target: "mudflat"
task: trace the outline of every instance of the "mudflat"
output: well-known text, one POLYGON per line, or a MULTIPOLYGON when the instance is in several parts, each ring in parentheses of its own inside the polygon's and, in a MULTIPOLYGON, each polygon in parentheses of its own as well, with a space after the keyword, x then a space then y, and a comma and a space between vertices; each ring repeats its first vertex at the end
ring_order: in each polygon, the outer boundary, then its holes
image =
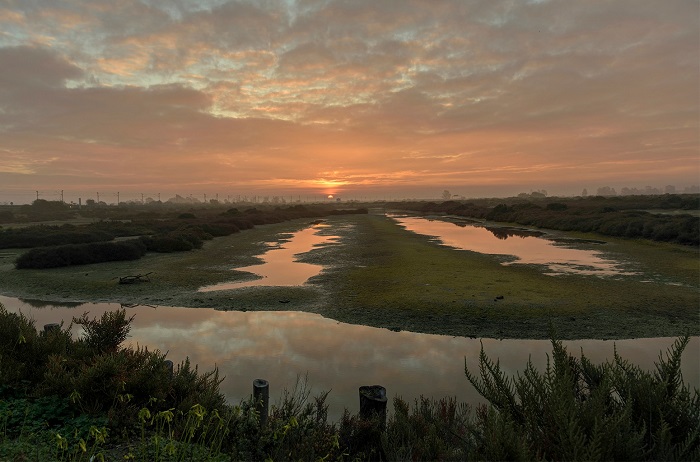
POLYGON ((593 236, 605 242, 605 251, 636 264, 641 274, 617 279, 580 275, 547 276, 536 265, 502 265, 498 257, 450 248, 428 237, 409 232, 382 214, 331 216, 322 232, 338 236, 338 241, 299 256, 300 261, 325 265, 325 270, 300 287, 254 287, 198 293, 202 286, 254 277, 249 273, 234 270, 258 262, 268 243, 287 239, 293 232, 310 225, 308 219, 263 226, 206 242, 202 249, 182 253, 150 254, 140 260, 38 270, 15 270, 13 261, 23 250, 0 251, 0 294, 22 298, 64 302, 114 302, 126 304, 215 308, 221 310, 282 310, 315 312, 340 321, 399 330, 470 337, 517 338, 547 338, 553 335, 562 339, 594 338, 599 339, 700 335, 700 260, 697 248, 593 236), (118 277, 150 273, 150 283, 118 284, 118 277))

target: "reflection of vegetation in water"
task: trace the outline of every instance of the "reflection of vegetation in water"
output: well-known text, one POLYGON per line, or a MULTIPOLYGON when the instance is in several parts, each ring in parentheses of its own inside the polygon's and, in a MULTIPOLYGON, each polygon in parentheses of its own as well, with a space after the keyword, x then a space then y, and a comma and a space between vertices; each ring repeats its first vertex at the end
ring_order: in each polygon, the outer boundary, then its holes
POLYGON ((47 301, 32 299, 19 298, 19 300, 35 308, 58 307, 66 307, 71 308, 79 306, 83 304, 82 302, 70 302, 62 301, 64 302, 47 301))
POLYGON ((448 220, 428 220, 418 217, 397 218, 401 225, 414 232, 435 237, 448 246, 459 249, 494 255, 505 256, 504 265, 513 263, 543 265, 547 274, 559 274, 572 273, 608 277, 629 276, 637 273, 621 266, 616 260, 590 249, 570 246, 571 241, 548 239, 542 231, 511 227, 480 224, 460 227, 466 231, 457 233, 448 220))
POLYGON ((511 237, 539 237, 544 235, 544 233, 539 231, 518 229, 503 227, 485 226, 485 228, 493 234, 497 239, 505 240, 511 237))
POLYGON ((456 216, 490 220, 567 231, 593 232, 610 236, 647 239, 696 246, 700 245, 700 220, 696 214, 683 213, 684 210, 695 211, 700 210, 700 194, 680 195, 608 197, 597 196, 585 198, 545 198, 534 200, 518 198, 500 199, 478 199, 467 201, 448 201, 440 203, 426 202, 400 202, 388 204, 391 208, 428 213, 440 212, 456 216), (679 210, 679 215, 662 215, 645 212, 644 209, 679 210))

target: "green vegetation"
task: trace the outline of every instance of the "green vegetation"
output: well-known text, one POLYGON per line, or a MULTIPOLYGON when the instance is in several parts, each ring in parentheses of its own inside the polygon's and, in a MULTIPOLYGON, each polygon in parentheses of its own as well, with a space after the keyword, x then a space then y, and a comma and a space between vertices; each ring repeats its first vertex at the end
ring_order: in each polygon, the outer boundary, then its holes
POLYGON ((107 232, 94 226, 86 226, 80 227, 68 224, 57 226, 40 225, 22 228, 11 228, 0 230, 0 248, 30 248, 34 247, 99 242, 110 241, 114 239, 115 235, 107 232))
POLYGON ((74 340, 65 326, 38 333, 32 321, 21 314, 10 313, 0 304, 0 460, 128 460, 159 461, 192 460, 546 460, 698 460, 700 456, 700 396, 697 389, 690 390, 681 376, 680 359, 689 338, 678 339, 664 356, 660 354, 655 372, 644 371, 615 354, 614 360, 595 366, 584 355, 572 357, 559 341, 552 341, 552 359, 543 373, 528 365, 515 377, 508 377, 482 349, 478 372, 464 370, 468 380, 491 404, 474 407, 448 399, 421 398, 412 406, 397 396, 385 427, 378 418, 366 420, 347 411, 339 422, 327 422, 326 392, 312 399, 303 380, 273 408, 264 427, 250 398, 236 405, 226 403, 220 391, 217 371, 201 373, 186 360, 171 373, 161 352, 121 347, 131 325, 123 310, 105 314, 99 319, 90 319, 87 314, 73 320, 84 328, 84 337, 74 340))
POLYGON ((146 252, 166 253, 187 251, 201 248, 204 241, 250 229, 257 225, 278 223, 300 218, 311 218, 342 214, 367 213, 367 209, 337 210, 322 206, 305 206, 297 205, 285 208, 248 209, 242 214, 236 209, 203 209, 200 218, 190 212, 178 213, 174 210, 157 217, 152 213, 145 217, 135 216, 131 219, 119 221, 115 220, 103 221, 80 225, 65 224, 58 226, 38 225, 0 230, 0 248, 34 248, 16 260, 17 269, 39 268, 51 268, 111 261, 133 260, 141 258, 146 252), (140 242, 107 242, 119 237, 139 236, 140 242))
POLYGON ((624 240, 610 244, 615 259, 641 260, 639 269, 645 271, 638 276, 617 279, 567 275, 553 277, 530 265, 503 266, 498 258, 474 252, 457 250, 440 245, 428 237, 408 232, 392 220, 379 216, 369 216, 356 223, 352 245, 346 246, 344 256, 349 261, 322 274, 319 279, 324 286, 330 284, 335 288, 328 316, 348 322, 355 322, 361 310, 362 323, 425 333, 433 326, 440 326, 438 332, 451 335, 509 338, 549 338, 549 326, 552 322, 562 338, 632 338, 640 336, 674 336, 700 332, 697 252, 692 248, 649 242, 645 244, 624 240), (648 274, 655 274, 659 281, 650 281, 648 274))
POLYGON ((15 264, 17 269, 32 268, 36 269, 88 264, 111 261, 136 260, 142 257, 146 253, 147 247, 141 240, 131 240, 129 241, 63 245, 59 246, 34 248, 18 257, 15 264))
MULTIPOLYGON (((4 295, 62 302, 97 301, 187 307, 203 307, 224 310, 297 310, 313 312, 344 322, 420 332, 463 336, 503 338, 549 338, 548 326, 553 323, 561 339, 592 338, 603 339, 692 335, 700 334, 700 305, 698 252, 695 247, 644 240, 609 238, 596 246, 606 257, 623 263, 638 274, 615 279, 576 275, 546 276, 539 267, 527 265, 503 266, 501 257, 451 249, 430 238, 406 231, 388 216, 370 214, 326 216, 327 227, 319 231, 339 236, 339 244, 320 247, 300 257, 301 262, 324 265, 324 271, 302 287, 260 287, 199 293, 201 287, 217 283, 247 280, 251 275, 233 269, 261 263, 257 256, 267 250, 269 242, 277 242, 316 220, 303 219, 262 226, 244 232, 205 241, 198 251, 170 253, 149 252, 142 259, 47 269, 15 269, 14 262, 21 252, 15 249, 0 253, 0 290, 4 295), (122 285, 116 283, 119 276, 151 273, 150 283, 122 285)), ((573 234, 577 237, 601 239, 595 234, 573 234)), ((246 216, 245 212, 232 211, 227 217, 246 216)))
POLYGON ((475 200, 467 202, 448 201, 441 203, 424 202, 404 203, 392 203, 391 206, 398 209, 416 211, 422 213, 443 213, 451 215, 531 226, 566 231, 592 232, 608 236, 631 238, 638 238, 696 246, 700 245, 700 217, 689 214, 680 214, 674 215, 653 213, 646 211, 652 209, 690 211, 700 211, 700 195, 664 195, 660 196, 593 197, 568 199, 556 198, 535 200, 519 198, 501 199, 496 202, 492 199, 475 200))

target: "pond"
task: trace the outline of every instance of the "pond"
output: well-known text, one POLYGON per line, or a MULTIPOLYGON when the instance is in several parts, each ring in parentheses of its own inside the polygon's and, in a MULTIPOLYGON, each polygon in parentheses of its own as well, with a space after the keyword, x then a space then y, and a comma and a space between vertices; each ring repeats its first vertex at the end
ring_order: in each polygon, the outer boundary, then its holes
MULTIPOLYGON (((140 306, 127 308, 127 315, 135 314, 128 343, 162 351, 177 364, 187 357, 204 372, 217 366, 224 379, 222 390, 232 404, 251 395, 253 379, 264 378, 270 382, 272 403, 276 402, 284 388, 293 389, 297 376, 307 376, 313 395, 329 390, 329 418, 337 421, 346 407, 352 414, 359 411, 359 386, 377 384, 385 386, 389 397, 401 396, 411 402, 421 396, 439 397, 452 396, 469 403, 482 402, 464 375, 465 357, 467 367, 476 371, 481 344, 492 359, 499 358, 502 369, 511 374, 522 371, 529 357, 540 370, 544 369, 551 344, 542 340, 512 340, 476 339, 393 331, 359 325, 344 324, 312 313, 296 312, 231 312, 202 308, 153 307, 140 306)), ((577 357, 582 349, 587 357, 596 363, 612 357, 615 346, 622 357, 646 369, 652 369, 660 351, 666 351, 673 343, 673 338, 650 338, 612 341, 594 340, 567 341, 563 344, 577 357)), ((0 302, 11 312, 21 312, 33 319, 40 330, 44 324, 71 320, 87 310, 90 317, 98 317, 106 311, 118 309, 121 305, 104 303, 59 305, 0 296, 0 302)), ((684 379, 696 387, 700 386, 700 337, 693 337, 683 356, 684 379)))
POLYGON ((227 282, 206 286, 199 289, 200 292, 207 292, 257 286, 295 286, 302 285, 310 278, 320 273, 324 266, 297 261, 297 256, 320 246, 332 244, 340 238, 336 236, 320 233, 330 226, 323 223, 317 223, 309 227, 291 234, 284 234, 280 236, 280 241, 266 243, 268 250, 258 257, 262 263, 249 266, 233 268, 237 271, 252 273, 256 278, 248 280, 227 282))
POLYGON ((459 249, 511 257, 503 265, 522 264, 542 265, 545 269, 543 274, 552 275, 573 274, 603 276, 625 276, 638 274, 628 268, 629 264, 615 260, 600 249, 602 244, 595 241, 584 242, 562 239, 557 241, 540 237, 544 233, 513 228, 494 227, 490 228, 466 222, 454 222, 437 219, 430 219, 411 216, 391 215, 397 222, 408 230, 416 233, 434 237, 446 245, 459 249))

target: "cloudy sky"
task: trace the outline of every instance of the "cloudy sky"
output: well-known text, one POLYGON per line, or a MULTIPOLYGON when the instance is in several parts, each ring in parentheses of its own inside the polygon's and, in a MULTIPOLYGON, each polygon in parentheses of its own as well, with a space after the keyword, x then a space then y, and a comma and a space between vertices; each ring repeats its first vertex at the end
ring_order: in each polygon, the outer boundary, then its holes
POLYGON ((198 194, 336 194, 346 196, 438 197, 444 188, 465 196, 502 195, 543 188, 555 194, 578 194, 583 187, 691 185, 700 183, 700 3, 696 0, 344 0, 231 1, 227 0, 0 0, 0 195, 69 190, 86 197, 84 191, 198 194))

